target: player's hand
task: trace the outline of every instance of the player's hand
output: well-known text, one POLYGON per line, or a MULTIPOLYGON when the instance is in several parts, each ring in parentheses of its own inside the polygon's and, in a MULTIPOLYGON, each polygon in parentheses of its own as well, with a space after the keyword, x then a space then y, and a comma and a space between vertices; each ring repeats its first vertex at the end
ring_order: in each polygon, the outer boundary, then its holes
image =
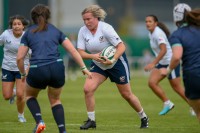
POLYGON ((82 70, 82 72, 85 76, 86 74, 88 78, 91 79, 92 79, 92 75, 90 71, 86 68, 82 70))
POLYGON ((117 61, 113 60, 115 61, 110 60, 103 56, 101 56, 99 57, 103 60, 102 64, 107 65, 111 65, 115 62, 117 61))
POLYGON ((144 71, 146 72, 150 72, 151 70, 155 68, 155 64, 151 63, 149 64, 144 67, 144 71))
POLYGON ((100 57, 100 53, 96 53, 98 54, 93 54, 93 55, 92 59, 100 63, 102 63, 104 60, 100 57))

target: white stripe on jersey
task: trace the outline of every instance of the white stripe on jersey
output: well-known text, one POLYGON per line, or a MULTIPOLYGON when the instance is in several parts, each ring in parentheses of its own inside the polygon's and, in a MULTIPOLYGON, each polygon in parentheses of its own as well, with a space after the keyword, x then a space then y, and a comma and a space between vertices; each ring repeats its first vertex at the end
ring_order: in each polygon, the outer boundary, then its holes
POLYGON ((129 76, 130 73, 129 72, 128 65, 124 59, 122 55, 119 59, 121 60, 124 67, 126 71, 126 76, 128 83, 130 80, 129 78, 130 74, 129 76))

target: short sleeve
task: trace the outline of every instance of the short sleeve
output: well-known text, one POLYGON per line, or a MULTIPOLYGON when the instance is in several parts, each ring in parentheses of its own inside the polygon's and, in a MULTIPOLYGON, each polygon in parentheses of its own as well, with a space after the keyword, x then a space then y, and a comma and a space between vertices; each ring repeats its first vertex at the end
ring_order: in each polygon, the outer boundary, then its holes
POLYGON ((157 43, 160 44, 166 44, 165 38, 163 36, 159 36, 157 39, 157 43))
POLYGON ((86 49, 84 39, 83 33, 84 35, 82 27, 79 31, 78 35, 77 44, 77 48, 85 50, 86 49))
POLYGON ((182 44, 178 36, 174 34, 172 34, 169 39, 170 45, 173 46, 179 44, 177 45, 182 45, 182 44))
POLYGON ((62 44, 64 40, 69 39, 67 37, 63 32, 59 31, 60 33, 59 40, 59 44, 62 44))
POLYGON ((28 37, 28 30, 27 33, 26 31, 22 37, 20 44, 20 45, 27 46, 28 46, 28 40, 27 35, 28 37))
POLYGON ((121 38, 119 36, 111 25, 105 25, 107 26, 103 27, 103 31, 102 31, 104 34, 106 38, 106 40, 107 38, 109 42, 115 46, 116 46, 121 42, 122 42, 121 38))

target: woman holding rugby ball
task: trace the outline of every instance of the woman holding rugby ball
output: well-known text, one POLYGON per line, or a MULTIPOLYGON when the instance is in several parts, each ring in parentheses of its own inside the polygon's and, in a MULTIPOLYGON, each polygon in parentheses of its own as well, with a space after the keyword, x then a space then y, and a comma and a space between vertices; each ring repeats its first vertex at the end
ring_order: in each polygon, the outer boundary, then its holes
POLYGON ((80 128, 82 130, 86 130, 90 128, 96 128, 95 115, 95 100, 94 93, 101 84, 109 77, 111 81, 115 83, 121 95, 130 105, 138 114, 141 120, 141 124, 140 128, 148 128, 148 118, 143 109, 137 97, 132 93, 130 83, 130 75, 128 63, 125 53, 125 49, 126 49, 124 44, 112 26, 107 23, 103 22, 106 16, 106 12, 102 8, 97 5, 91 5, 83 10, 82 16, 85 26, 81 27, 78 36, 78 40, 77 44, 78 50, 83 59, 92 59, 91 67, 90 71, 92 74, 92 79, 87 78, 85 82, 84 87, 85 101, 87 109, 88 119, 80 128), (109 46, 115 46, 116 50, 114 57, 110 60, 105 57, 105 61, 100 54, 102 50, 109 46))

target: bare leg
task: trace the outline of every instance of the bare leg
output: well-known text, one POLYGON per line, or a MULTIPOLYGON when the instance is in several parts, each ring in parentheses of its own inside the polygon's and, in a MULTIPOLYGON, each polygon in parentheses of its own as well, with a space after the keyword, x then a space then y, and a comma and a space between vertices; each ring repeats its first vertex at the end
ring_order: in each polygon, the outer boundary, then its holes
POLYGON ((194 110, 196 114, 197 118, 199 121, 200 123, 200 99, 194 100, 189 100, 191 99, 188 100, 190 104, 194 110))
POLYGON ((118 89, 123 98, 125 99, 136 112, 140 112, 142 109, 142 107, 138 98, 133 94, 131 90, 130 83, 126 83, 128 84, 117 84, 118 89))
POLYGON ((95 102, 94 93, 100 84, 104 82, 106 79, 103 75, 96 73, 92 73, 92 79, 87 78, 85 83, 84 87, 85 101, 88 113, 89 112, 91 112, 95 110, 95 102))
POLYGON ((169 80, 171 86, 176 93, 180 96, 181 96, 189 105, 188 100, 185 95, 185 91, 182 85, 181 86, 181 81, 180 77, 178 78, 177 78, 169 80))
POLYGON ((164 102, 168 100, 169 100, 166 95, 165 92, 164 92, 159 84, 160 82, 161 81, 166 77, 161 75, 159 70, 157 69, 155 69, 153 70, 152 71, 149 78, 149 83, 148 83, 150 88, 151 88, 154 93, 164 102))
POLYGON ((25 82, 21 82, 23 81, 20 79, 16 79, 16 91, 17 101, 16 102, 18 111, 20 114, 24 113, 25 103, 25 82))

